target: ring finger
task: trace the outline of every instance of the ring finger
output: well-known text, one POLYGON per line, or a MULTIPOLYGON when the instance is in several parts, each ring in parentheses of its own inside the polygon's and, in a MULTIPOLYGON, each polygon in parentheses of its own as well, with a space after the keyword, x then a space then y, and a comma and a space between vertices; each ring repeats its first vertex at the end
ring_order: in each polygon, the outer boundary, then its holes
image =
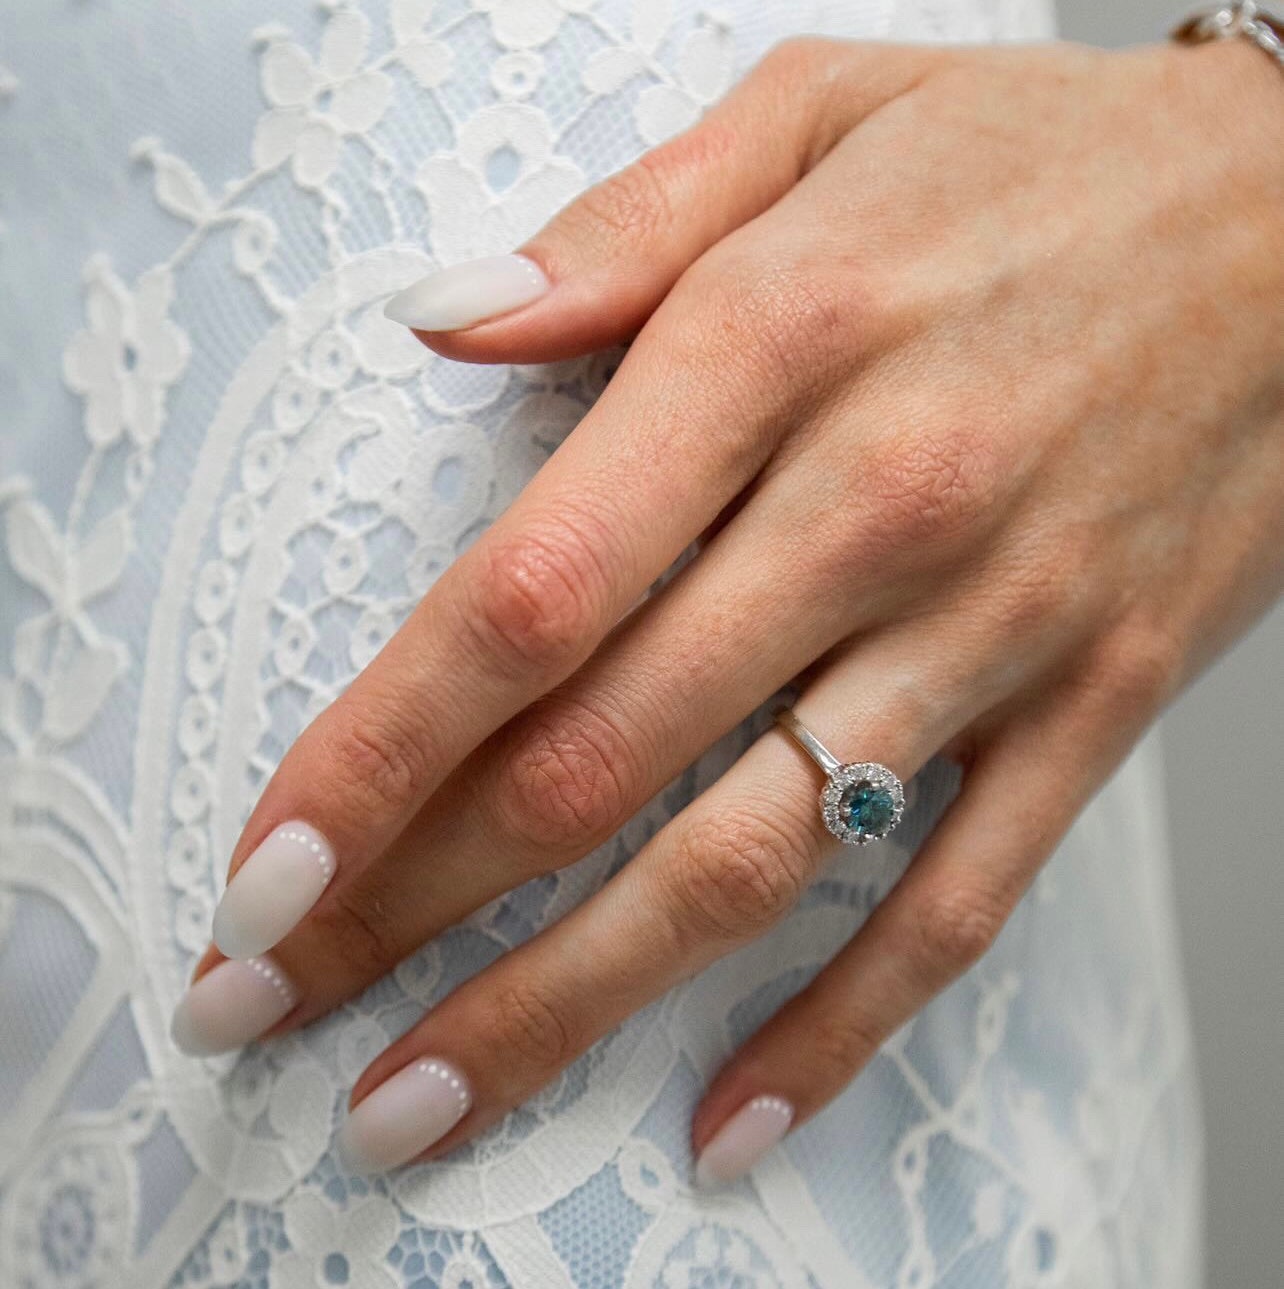
POLYGON ((1140 734, 1141 724, 1117 702, 1110 686, 1084 681, 1080 670, 1006 712, 969 765, 964 784, 892 891, 822 969, 744 1042, 718 1072, 692 1118, 697 1185, 730 1182, 753 1166, 785 1133, 815 1115, 850 1083, 888 1039, 988 950, 1029 885, 1086 802, 1140 734), (1073 765, 1067 766, 1066 746, 1077 749, 1073 765))

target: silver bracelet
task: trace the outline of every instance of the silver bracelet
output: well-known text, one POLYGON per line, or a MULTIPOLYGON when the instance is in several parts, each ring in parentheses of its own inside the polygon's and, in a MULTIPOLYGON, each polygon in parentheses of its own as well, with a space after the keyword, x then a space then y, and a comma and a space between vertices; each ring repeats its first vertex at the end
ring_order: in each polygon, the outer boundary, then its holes
POLYGON ((1255 43, 1284 70, 1284 20, 1264 12, 1254 0, 1243 0, 1239 3, 1230 3, 1196 13, 1187 19, 1171 32, 1172 38, 1183 43, 1196 44, 1218 39, 1244 37, 1255 43))

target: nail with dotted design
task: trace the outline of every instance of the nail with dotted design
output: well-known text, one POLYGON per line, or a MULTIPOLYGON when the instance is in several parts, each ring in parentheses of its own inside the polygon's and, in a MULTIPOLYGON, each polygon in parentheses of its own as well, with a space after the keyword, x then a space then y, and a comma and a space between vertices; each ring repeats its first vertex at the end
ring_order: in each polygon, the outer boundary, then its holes
POLYGON ((245 960, 227 960, 214 967, 189 988, 176 1007, 171 1024, 171 1036, 175 1045, 187 1055, 208 1056, 237 1048, 259 1036, 292 1010, 298 1002, 298 993, 279 966, 268 957, 256 957, 245 960))
POLYGON ((702 1187, 733 1181, 751 1168, 773 1146, 784 1136, 794 1117, 794 1108, 790 1102, 778 1096, 761 1095, 752 1099, 726 1121, 702 1151, 696 1165, 696 1185, 702 1187))
POLYGON ((275 946, 313 906, 334 875, 336 864, 332 847, 316 829, 301 821, 291 821, 273 829, 239 869, 228 885, 216 909, 213 922, 213 940, 221 952, 231 958, 251 958, 275 946))
POLYGON ((343 1122, 338 1141, 340 1154, 350 1171, 365 1174, 383 1171, 410 1161, 449 1131, 471 1108, 472 1098, 467 1080, 458 1068, 440 1058, 424 1058, 402 1068, 361 1101, 343 1122))

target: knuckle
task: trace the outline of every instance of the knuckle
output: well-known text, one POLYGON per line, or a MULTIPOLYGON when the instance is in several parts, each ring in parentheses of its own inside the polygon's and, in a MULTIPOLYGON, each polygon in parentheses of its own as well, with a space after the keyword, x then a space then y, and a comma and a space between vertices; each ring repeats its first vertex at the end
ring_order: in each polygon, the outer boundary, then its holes
POLYGON ((670 895, 676 920, 702 940, 740 939, 756 936, 775 924, 797 900, 805 883, 803 849, 781 828, 762 817, 695 822, 685 833, 667 867, 667 880, 673 885, 670 895))
POLYGON ((418 796, 428 777, 430 755, 420 736, 409 722, 390 715, 396 704, 384 702, 375 712, 353 715, 331 743, 329 763, 335 766, 348 794, 356 795, 363 807, 398 808, 418 796))
POLYGON ((867 499, 877 531, 894 547, 913 551, 923 546, 936 547, 976 538, 987 525, 996 522, 1002 475, 990 436, 961 428, 946 433, 908 432, 882 444, 878 452, 869 454, 861 465, 861 492, 867 499))
POLYGON ((1068 623, 1081 605, 1093 599, 1092 584, 1095 571, 1086 542, 1076 536, 1064 533, 1059 538, 1054 549, 1035 559, 1025 581, 1026 615, 1030 626, 1068 623))
POLYGON ((798 84, 806 83, 816 65, 832 56, 832 43, 818 36, 800 34, 786 37, 773 44, 761 57, 753 70, 756 75, 781 85, 792 93, 796 93, 798 84))
POLYGON ((1085 596, 1086 574, 1075 551, 1060 542, 1057 549, 1044 553, 1027 553, 1019 557, 996 581, 994 619, 998 637, 1013 644, 1046 637, 1049 632, 1061 633, 1077 615, 1085 596))
POLYGON ((751 251, 733 248, 706 255, 692 267, 693 289, 701 303, 698 342, 707 345, 711 362, 740 374, 746 371, 794 392, 827 389, 855 358, 860 339, 856 322, 859 311, 831 268, 824 273, 814 261, 815 250, 782 248, 768 255, 759 247, 751 251))
POLYGON ((569 1018, 570 1013, 561 1000, 544 991, 546 986, 535 987, 523 982, 514 982, 504 986, 491 1001, 484 1024, 485 1030, 496 1049, 506 1057, 510 1055, 538 1070, 559 1068, 571 1060, 577 1051, 575 1033, 569 1018))
POLYGON ((534 704, 514 729, 499 775, 500 787, 492 796, 503 816, 502 830, 534 852, 586 849, 611 833, 627 814, 643 775, 634 743, 613 719, 574 700, 550 697, 534 704))
POLYGON ((992 618, 997 638, 1011 645, 1026 643, 1040 636, 1057 619, 1063 605, 1063 593, 1055 571, 1041 566, 1032 566, 1010 576, 993 595, 991 600, 992 618))
POLYGON ((397 905, 388 903, 362 884, 351 886, 336 882, 333 896, 318 911, 318 920, 321 924, 327 953, 344 964, 347 971, 354 971, 362 979, 372 979, 384 974, 409 951, 398 936, 398 921, 392 910, 397 905))
POLYGON ((810 1037, 811 1050, 809 1054, 818 1064, 822 1084, 829 1081, 846 1082, 872 1058, 887 1037, 882 1026, 864 1010, 829 1010, 818 1019, 810 1037))
POLYGON ((666 153, 664 144, 587 189, 567 213, 574 226, 573 235, 583 230, 599 237, 604 232, 634 241, 648 242, 673 224, 673 213, 667 186, 668 167, 676 153, 666 153))
POLYGON ((1092 674, 1094 685, 1107 699, 1112 710, 1127 718, 1148 716, 1163 707, 1176 694, 1180 681, 1183 652, 1169 633, 1154 624, 1119 626, 1097 646, 1093 659, 1092 674))
POLYGON ((607 590, 603 559, 594 536, 585 532, 583 525, 558 518, 548 520, 498 544, 488 553, 463 615, 472 643, 505 673, 559 674, 571 668, 592 640, 607 590))
POLYGON ((994 942, 1006 919, 1008 910, 999 899, 975 887, 963 887, 956 882, 918 900, 913 912, 912 964, 922 979, 932 982, 950 978, 977 962, 994 942))
POLYGON ((1099 622, 1113 600, 1118 582, 1113 571, 1103 564, 1103 548, 1100 536, 1089 524, 1059 525, 1056 533, 1036 546, 1024 571, 1015 578, 1015 594, 1021 603, 1008 606, 1013 625, 1024 630, 1024 638, 1053 634, 1063 640, 1069 632, 1078 634, 1099 622))

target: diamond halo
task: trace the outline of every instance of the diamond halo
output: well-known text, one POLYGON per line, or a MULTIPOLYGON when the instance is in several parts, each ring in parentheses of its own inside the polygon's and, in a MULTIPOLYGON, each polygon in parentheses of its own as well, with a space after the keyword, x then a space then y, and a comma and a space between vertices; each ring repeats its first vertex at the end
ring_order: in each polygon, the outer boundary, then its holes
POLYGON ((888 835, 900 821, 905 805, 903 785, 894 772, 880 763, 860 762, 842 765, 827 773, 827 780, 820 794, 821 811, 826 826, 832 834, 845 844, 864 845, 888 835), (876 793, 884 793, 890 801, 890 815, 885 824, 876 828, 868 828, 850 821, 851 814, 847 797, 850 790, 859 790, 861 784, 867 784, 876 793))

